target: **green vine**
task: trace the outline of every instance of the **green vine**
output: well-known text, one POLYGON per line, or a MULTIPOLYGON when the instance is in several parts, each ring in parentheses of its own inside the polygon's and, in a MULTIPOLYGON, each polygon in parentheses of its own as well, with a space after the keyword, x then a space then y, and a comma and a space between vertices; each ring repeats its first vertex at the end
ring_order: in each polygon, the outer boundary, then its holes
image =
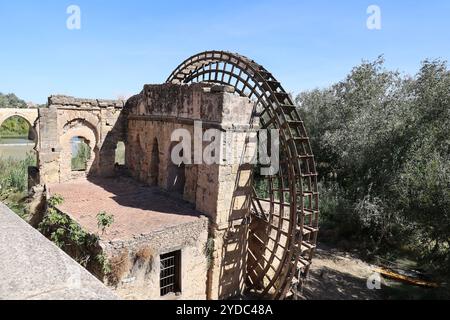
POLYGON ((97 223, 98 227, 102 232, 102 234, 104 234, 107 227, 108 229, 114 222, 114 216, 109 214, 104 211, 103 211, 97 214, 97 223))
MULTIPOLYGON (((82 229, 82 227, 68 216, 57 209, 57 206, 61 205, 64 201, 63 197, 59 195, 53 195, 47 202, 47 212, 43 220, 38 227, 39 231, 46 236, 59 247, 71 256, 80 264, 89 269, 99 269, 103 275, 108 275, 111 271, 107 256, 102 252, 99 243, 99 236, 88 233, 82 229)), ((104 212, 100 212, 97 217, 99 229, 104 233, 106 229, 112 225, 114 221, 114 217, 104 212)))
POLYGON ((96 259, 100 266, 103 274, 105 275, 109 275, 110 274, 112 269, 107 257, 104 253, 101 253, 96 256, 96 259))

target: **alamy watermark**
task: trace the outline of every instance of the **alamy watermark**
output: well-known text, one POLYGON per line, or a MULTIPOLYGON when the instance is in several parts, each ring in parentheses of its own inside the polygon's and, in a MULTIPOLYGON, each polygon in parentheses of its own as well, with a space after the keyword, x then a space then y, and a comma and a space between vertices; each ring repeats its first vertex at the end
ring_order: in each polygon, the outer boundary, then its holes
POLYGON ((77 5, 71 5, 67 7, 66 12, 69 15, 66 21, 66 25, 67 29, 72 30, 80 30, 81 28, 81 8, 77 5))
POLYGON ((274 129, 270 130, 245 130, 241 131, 237 130, 224 131, 217 129, 211 129, 203 130, 203 123, 195 120, 194 125, 193 137, 188 129, 177 129, 172 132, 170 141, 174 144, 171 150, 171 161, 176 165, 181 165, 202 164, 211 165, 215 164, 222 165, 247 164, 260 165, 260 175, 274 175, 278 173, 279 169, 279 157, 280 151, 279 130, 274 129))
POLYGON ((381 290, 381 286, 382 282, 381 274, 377 272, 374 272, 367 280, 367 288, 370 290, 381 290))
POLYGON ((369 30, 381 30, 382 26, 381 12, 381 8, 377 5, 370 5, 367 9, 367 13, 369 16, 366 21, 366 25, 369 30))

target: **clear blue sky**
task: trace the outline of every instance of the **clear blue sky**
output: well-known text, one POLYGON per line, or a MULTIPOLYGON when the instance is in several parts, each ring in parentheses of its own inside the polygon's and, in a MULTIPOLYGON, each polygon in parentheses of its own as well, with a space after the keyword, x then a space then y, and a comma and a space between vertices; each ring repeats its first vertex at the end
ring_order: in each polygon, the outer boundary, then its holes
POLYGON ((255 59, 275 74, 288 91, 295 92, 326 86, 340 80, 363 59, 372 60, 381 54, 385 55, 387 67, 414 74, 424 58, 442 58, 448 60, 450 53, 450 1, 349 0, 345 1, 271 1, 267 0, 213 1, 146 1, 130 0, 126 1, 104 0, 12 1, 0 0, 0 35, 2 46, 0 52, 0 93, 13 92, 27 101, 43 103, 48 95, 58 93, 90 98, 110 98, 138 93, 145 83, 161 83, 182 60, 200 51, 212 49, 236 51, 255 59), (372 4, 379 5, 382 15, 382 29, 378 31, 366 29, 367 7, 372 4), (66 29, 67 7, 76 3, 81 9, 81 30, 66 29))

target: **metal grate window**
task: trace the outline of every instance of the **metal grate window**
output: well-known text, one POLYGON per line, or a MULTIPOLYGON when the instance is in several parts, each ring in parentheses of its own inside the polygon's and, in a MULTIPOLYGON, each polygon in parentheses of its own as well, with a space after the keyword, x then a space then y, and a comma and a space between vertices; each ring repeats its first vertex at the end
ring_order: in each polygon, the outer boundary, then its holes
POLYGON ((180 281, 181 271, 180 264, 181 266, 181 251, 178 251, 166 254, 160 256, 160 292, 161 296, 165 296, 171 293, 177 293, 181 291, 180 281))

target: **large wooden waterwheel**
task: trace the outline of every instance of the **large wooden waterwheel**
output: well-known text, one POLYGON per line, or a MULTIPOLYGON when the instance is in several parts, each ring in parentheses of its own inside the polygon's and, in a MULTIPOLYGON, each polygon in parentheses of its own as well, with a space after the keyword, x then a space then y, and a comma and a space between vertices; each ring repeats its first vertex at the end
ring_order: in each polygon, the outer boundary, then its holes
POLYGON ((280 169, 277 174, 270 176, 262 176, 254 181, 264 189, 254 187, 252 203, 252 221, 250 225, 247 281, 251 290, 268 298, 283 299, 290 293, 298 293, 308 272, 316 246, 318 230, 319 202, 316 167, 308 136, 299 113, 290 96, 270 72, 254 61, 238 54, 220 51, 208 51, 190 57, 175 69, 166 82, 177 84, 203 82, 232 86, 236 93, 249 98, 255 101, 255 116, 259 117, 261 129, 278 129, 280 137, 280 169))

